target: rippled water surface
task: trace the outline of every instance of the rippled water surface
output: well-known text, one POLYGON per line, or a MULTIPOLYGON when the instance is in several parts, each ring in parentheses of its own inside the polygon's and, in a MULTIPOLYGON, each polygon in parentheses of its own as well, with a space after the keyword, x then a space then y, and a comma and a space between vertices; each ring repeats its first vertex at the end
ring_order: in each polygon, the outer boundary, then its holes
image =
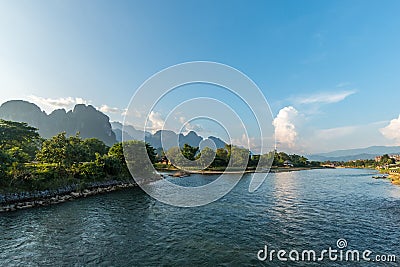
MULTIPOLYGON (((260 189, 253 193, 247 192, 251 175, 246 175, 228 195, 214 203, 199 208, 177 208, 157 202, 137 188, 100 195, 52 206, 0 214, 0 266, 146 266, 187 266, 191 265, 224 266, 316 266, 316 263, 272 262, 259 262, 256 253, 266 245, 272 249, 313 249, 319 251, 332 247, 336 248, 336 241, 340 238, 346 238, 349 249, 370 250, 377 254, 396 254, 398 263, 381 263, 376 266, 400 266, 400 187, 393 186, 388 181, 372 179, 373 170, 327 169, 284 173, 270 174, 260 189)), ((218 176, 193 175, 173 182, 187 185, 199 185, 207 183, 218 176)), ((355 262, 324 262, 322 266, 355 266, 355 262)), ((366 266, 364 261, 357 266, 366 266)))

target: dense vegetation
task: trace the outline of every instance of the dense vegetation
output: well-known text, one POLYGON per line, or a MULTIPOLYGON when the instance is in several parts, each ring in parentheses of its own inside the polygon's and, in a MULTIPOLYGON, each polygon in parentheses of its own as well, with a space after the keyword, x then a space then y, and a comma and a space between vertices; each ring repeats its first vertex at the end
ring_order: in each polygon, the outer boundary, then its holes
POLYGON ((257 165, 262 168, 271 165, 277 167, 316 167, 320 166, 320 162, 309 162, 308 159, 303 156, 294 154, 290 155, 283 152, 272 151, 269 153, 263 155, 251 154, 249 150, 232 145, 227 145, 223 148, 219 148, 215 151, 207 147, 200 151, 198 147, 193 147, 186 144, 182 148, 176 147, 170 148, 166 153, 162 152, 157 164, 156 167, 160 169, 167 169, 176 166, 180 166, 184 165, 185 158, 189 160, 199 160, 198 164, 193 166, 194 167, 206 168, 208 170, 223 170, 227 168, 227 166, 236 167, 246 166, 248 170, 256 169, 257 165))
POLYGON ((113 180, 131 180, 132 178, 127 165, 136 166, 138 176, 152 179, 154 173, 151 163, 158 169, 166 169, 189 164, 193 164, 194 169, 223 170, 228 167, 254 169, 260 162, 262 166, 268 166, 268 162, 276 166, 286 166, 303 167, 312 165, 305 157, 297 155, 289 155, 283 152, 260 155, 253 155, 246 149, 231 145, 227 145, 223 148, 219 148, 215 151, 207 147, 200 151, 199 148, 184 144, 181 148, 173 147, 164 153, 161 149, 156 150, 147 143, 139 141, 129 141, 122 143, 117 143, 109 147, 101 140, 94 138, 82 139, 79 134, 68 136, 64 131, 46 140, 40 137, 37 129, 26 124, 12 121, 0 120, 0 193, 23 190, 28 191, 59 188, 71 184, 77 184, 83 187, 87 184, 94 182, 113 180), (124 151, 130 151, 127 157, 124 156, 124 151))
POLYGON ((396 160, 388 155, 389 154, 384 154, 386 155, 381 156, 379 161, 377 161, 373 159, 363 159, 347 161, 347 162, 342 161, 338 162, 338 161, 332 162, 328 161, 324 163, 326 164, 332 164, 336 166, 340 166, 352 168, 378 168, 383 169, 391 167, 394 167, 396 164, 396 160))
MULTIPOLYGON (((25 123, 23 123, 0 120, 0 192, 4 192, 16 190, 35 190, 52 189, 64 186, 70 184, 78 184, 83 187, 88 183, 96 181, 116 180, 127 180, 131 179, 124 157, 121 143, 115 144, 111 147, 106 146, 103 142, 95 138, 82 139, 79 135, 79 133, 74 136, 67 137, 65 132, 59 134, 47 140, 42 139, 35 128, 29 126, 25 123)), ((133 145, 141 143, 138 141, 130 141, 129 144, 133 145)), ((148 147, 149 151, 153 151, 151 147, 148 147)))

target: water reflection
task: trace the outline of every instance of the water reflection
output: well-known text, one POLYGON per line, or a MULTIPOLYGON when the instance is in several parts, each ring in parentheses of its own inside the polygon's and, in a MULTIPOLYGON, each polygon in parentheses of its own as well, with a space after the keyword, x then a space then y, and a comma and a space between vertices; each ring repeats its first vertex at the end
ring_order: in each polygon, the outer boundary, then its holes
POLYGON ((273 201, 274 205, 273 210, 279 216, 290 216, 296 213, 296 206, 299 202, 298 179, 296 179, 296 175, 292 172, 283 172, 281 173, 276 173, 273 177, 272 181, 273 189, 273 201))

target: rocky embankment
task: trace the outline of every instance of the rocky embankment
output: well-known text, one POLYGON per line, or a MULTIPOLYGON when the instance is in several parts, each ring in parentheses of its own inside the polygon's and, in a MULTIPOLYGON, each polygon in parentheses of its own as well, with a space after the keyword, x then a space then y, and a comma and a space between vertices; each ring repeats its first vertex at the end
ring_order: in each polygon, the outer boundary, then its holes
POLYGON ((78 198, 90 196, 113 191, 120 189, 132 187, 136 186, 136 184, 132 182, 124 182, 112 180, 113 181, 101 182, 95 182, 85 187, 85 189, 79 189, 78 185, 74 184, 55 190, 49 190, 30 192, 9 193, 9 194, 0 195, 0 212, 14 211, 22 209, 61 203, 78 198))

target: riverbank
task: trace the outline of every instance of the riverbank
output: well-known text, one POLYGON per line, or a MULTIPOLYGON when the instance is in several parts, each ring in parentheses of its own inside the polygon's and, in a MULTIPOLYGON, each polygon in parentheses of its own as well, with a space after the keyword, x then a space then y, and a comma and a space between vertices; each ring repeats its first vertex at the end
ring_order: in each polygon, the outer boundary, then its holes
POLYGON ((23 209, 57 204, 76 199, 95 195, 137 186, 137 184, 132 182, 126 182, 111 180, 110 181, 93 183, 87 186, 83 189, 77 189, 80 187, 75 184, 54 190, 50 190, 30 192, 23 192, 0 195, 0 212, 6 212, 19 210, 23 209))
POLYGON ((391 183, 395 185, 400 185, 400 173, 390 172, 389 171, 389 175, 388 178, 391 179, 391 183))
MULTIPOLYGON (((224 174, 222 173, 228 174, 249 173, 253 173, 257 172, 255 170, 235 171, 215 170, 201 170, 197 171, 191 170, 187 170, 189 171, 185 171, 185 173, 192 174, 214 175, 219 174, 224 174)), ((258 173, 269 173, 267 172, 276 173, 285 172, 300 171, 305 170, 322 169, 326 169, 326 167, 272 167, 267 171, 262 171, 258 173)), ((157 171, 163 171, 172 172, 176 171, 177 172, 182 172, 178 169, 161 169, 157 171)))

